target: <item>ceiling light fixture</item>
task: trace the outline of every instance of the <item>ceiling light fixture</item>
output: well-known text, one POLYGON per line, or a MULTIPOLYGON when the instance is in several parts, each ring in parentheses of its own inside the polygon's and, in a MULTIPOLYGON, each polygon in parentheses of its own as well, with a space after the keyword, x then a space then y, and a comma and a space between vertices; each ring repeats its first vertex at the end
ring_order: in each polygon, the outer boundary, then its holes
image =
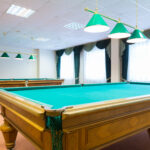
POLYGON ((19 52, 5 51, 1 51, 0 49, 0 53, 2 53, 0 56, 0 58, 3 58, 8 59, 10 57, 9 54, 13 54, 14 55, 15 54, 16 55, 15 59, 19 60, 23 60, 22 54, 23 55, 28 55, 31 57, 28 57, 28 59, 33 61, 36 60, 37 54, 35 53, 25 53, 19 52))
POLYGON ((110 38, 112 38, 117 39, 130 37, 131 35, 128 30, 127 30, 123 24, 124 23, 119 22, 121 21, 119 20, 115 27, 113 29, 108 36, 110 38))
POLYGON ((127 42, 130 43, 134 43, 143 42, 147 40, 147 38, 139 29, 135 29, 131 36, 128 38, 127 42))
POLYGON ((34 12, 35 14, 35 11, 31 9, 29 9, 22 7, 12 4, 7 11, 7 14, 15 15, 21 17, 27 18, 33 14, 34 12))
POLYGON ((103 19, 100 14, 99 15, 96 11, 93 16, 88 23, 84 29, 84 31, 93 33, 104 32, 108 30, 109 30, 109 26, 107 24, 103 19))
POLYGON ((130 43, 134 43, 143 42, 147 40, 147 38, 138 28, 138 0, 136 0, 136 26, 134 31, 130 37, 128 38, 127 42, 130 43))
POLYGON ((109 27, 105 21, 102 19, 104 18, 108 19, 117 23, 115 27, 112 30, 108 36, 108 37, 118 39, 125 38, 129 37, 130 38, 126 41, 130 43, 134 42, 134 43, 136 42, 145 41, 146 37, 138 28, 122 22, 121 23, 119 18, 119 21, 110 17, 104 15, 99 13, 98 10, 98 0, 96 0, 96 11, 91 10, 87 8, 85 8, 85 11, 87 11, 94 14, 93 16, 85 27, 83 31, 96 33, 100 32, 104 32, 108 30, 109 28, 109 27), (132 36, 129 32, 125 27, 126 26, 127 26, 135 30, 132 34, 132 36))
POLYGON ((1 58, 9 58, 9 56, 5 51, 1 56, 1 58))
POLYGON ((109 27, 102 17, 98 12, 98 0, 96 0, 96 12, 95 10, 94 14, 84 29, 84 31, 93 33, 104 32, 110 29, 109 27))
POLYGON ((22 55, 21 54, 17 54, 15 58, 17 60, 23 60, 22 55))
POLYGON ((29 60, 34 61, 35 59, 36 58, 32 55, 30 55, 29 60))

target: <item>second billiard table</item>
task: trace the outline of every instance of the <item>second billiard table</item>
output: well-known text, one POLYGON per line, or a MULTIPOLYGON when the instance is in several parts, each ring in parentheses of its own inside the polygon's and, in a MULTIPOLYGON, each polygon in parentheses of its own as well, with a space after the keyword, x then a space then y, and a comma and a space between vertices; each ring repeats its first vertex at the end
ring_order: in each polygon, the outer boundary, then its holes
POLYGON ((84 85, 56 86, 16 88, 8 88, 0 90, 0 97, 1 113, 4 118, 4 124, 0 127, 5 139, 6 146, 9 150, 14 147, 18 130, 33 143, 38 149, 43 150, 99 150, 113 143, 139 132, 150 128, 150 83, 115 83, 84 85))
POLYGON ((21 87, 36 86, 44 86, 57 85, 61 85, 64 81, 63 79, 59 79, 43 78, 18 78, 14 79, 0 79, 0 87, 4 88, 9 87, 21 87))

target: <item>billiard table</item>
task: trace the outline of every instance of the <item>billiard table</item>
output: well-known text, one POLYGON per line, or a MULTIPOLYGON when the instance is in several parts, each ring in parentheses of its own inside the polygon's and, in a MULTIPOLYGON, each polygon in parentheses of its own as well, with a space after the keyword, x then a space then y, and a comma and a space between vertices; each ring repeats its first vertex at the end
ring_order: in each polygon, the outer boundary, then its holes
POLYGON ((15 140, 17 135, 17 131, 19 131, 35 145, 38 149, 43 150, 99 150, 113 143, 128 137, 141 131, 148 129, 149 133, 150 123, 150 84, 148 83, 125 82, 123 83, 89 84, 77 85, 50 86, 36 87, 7 88, 0 90, 0 97, 1 113, 4 119, 4 124, 0 128, 4 137, 7 149, 12 149, 15 144, 15 140))
POLYGON ((57 85, 61 85, 64 81, 63 79, 59 79, 43 78, 20 78, 16 79, 0 79, 0 87, 21 87, 36 86, 42 86, 57 85))

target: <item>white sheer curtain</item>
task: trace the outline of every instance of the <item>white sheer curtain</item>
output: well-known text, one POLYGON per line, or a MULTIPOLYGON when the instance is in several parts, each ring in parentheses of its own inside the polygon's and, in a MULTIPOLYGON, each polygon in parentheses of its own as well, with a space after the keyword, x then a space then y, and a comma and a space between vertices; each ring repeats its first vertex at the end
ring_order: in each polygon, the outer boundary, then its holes
POLYGON ((140 43, 135 44, 130 46, 129 49, 129 55, 128 72, 128 80, 131 81, 148 82, 150 82, 150 40, 148 40, 148 41, 140 43))
POLYGON ((105 49, 99 49, 95 46, 92 50, 93 51, 88 52, 84 51, 84 83, 97 83, 106 82, 106 72, 105 55, 105 49))
POLYGON ((73 51, 70 55, 66 55, 65 53, 61 56, 61 60, 60 73, 60 78, 63 79, 64 79, 64 84, 75 84, 75 80, 74 65, 74 53, 73 51))

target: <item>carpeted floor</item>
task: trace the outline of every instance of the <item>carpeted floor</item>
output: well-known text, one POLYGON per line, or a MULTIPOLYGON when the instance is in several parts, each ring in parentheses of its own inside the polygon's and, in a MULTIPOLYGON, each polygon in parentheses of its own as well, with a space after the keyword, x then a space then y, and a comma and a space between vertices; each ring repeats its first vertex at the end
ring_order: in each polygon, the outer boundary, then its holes
MULTIPOLYGON (((121 141, 121 142, 116 143, 108 147, 103 149, 104 150, 150 150, 150 139, 147 132, 145 131, 143 132, 142 132, 136 135, 121 141)), ((26 139, 20 134, 18 134, 16 142, 16 145, 14 150, 36 150, 36 148, 26 139)), ((1 131, 0 133, 0 150, 6 150, 4 143, 4 141, 1 131)), ((3 120, 1 116, 0 117, 0 124, 2 124, 3 120)))
POLYGON ((140 132, 140 133, 130 137, 126 139, 112 145, 108 147, 103 149, 104 150, 150 150, 150 139, 148 134, 147 131, 143 131, 145 132, 140 132))
MULTIPOLYGON (((15 149, 13 150, 37 150, 32 144, 19 133, 17 137, 15 149)), ((0 150, 6 150, 4 143, 4 141, 1 131, 0 133, 0 150)), ((1 115, 0 116, 0 126, 3 122, 3 119, 1 115)))

